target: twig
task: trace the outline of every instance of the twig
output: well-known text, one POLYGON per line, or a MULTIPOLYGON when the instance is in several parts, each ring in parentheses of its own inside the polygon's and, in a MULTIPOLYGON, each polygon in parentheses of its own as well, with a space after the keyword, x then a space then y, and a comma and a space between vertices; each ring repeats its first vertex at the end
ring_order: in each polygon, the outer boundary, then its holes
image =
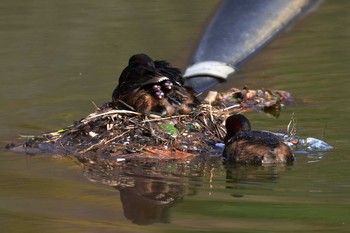
POLYGON ((132 111, 128 110, 113 110, 106 112, 102 113, 92 116, 85 118, 84 121, 87 121, 92 119, 95 118, 102 116, 116 114, 127 114, 142 115, 142 113, 132 111))
POLYGON ((145 123, 148 124, 149 128, 148 129, 150 132, 152 136, 156 137, 156 138, 161 140, 162 141, 166 142, 169 141, 164 138, 157 135, 156 135, 154 131, 155 131, 152 126, 150 122, 151 121, 146 121, 148 120, 147 118, 145 123))
POLYGON ((126 131, 108 140, 104 142, 105 145, 113 141, 118 138, 123 136, 131 131, 131 129, 130 129, 126 131))
POLYGON ((87 152, 94 148, 99 146, 103 144, 105 145, 115 140, 116 139, 121 137, 130 132, 132 130, 128 130, 124 132, 106 141, 107 140, 103 139, 99 142, 83 150, 78 152, 80 154, 86 153, 87 152))
POLYGON ((91 146, 83 150, 78 152, 80 154, 81 154, 85 153, 89 151, 95 147, 97 147, 97 146, 102 144, 105 140, 103 139, 98 143, 94 144, 91 146))
POLYGON ((100 109, 99 108, 93 100, 92 103, 96 109, 100 109))
POLYGON ((178 115, 174 116, 160 118, 152 119, 146 119, 140 122, 143 123, 157 121, 159 121, 169 119, 178 118, 187 117, 190 115, 178 115))
POLYGON ((227 107, 221 110, 223 111, 227 111, 233 108, 239 108, 240 106, 241 105, 238 104, 234 105, 227 107))
POLYGON ((291 136, 297 135, 296 134, 296 130, 297 132, 296 125, 297 125, 296 121, 294 117, 294 113, 293 111, 291 119, 287 127, 287 134, 291 136))

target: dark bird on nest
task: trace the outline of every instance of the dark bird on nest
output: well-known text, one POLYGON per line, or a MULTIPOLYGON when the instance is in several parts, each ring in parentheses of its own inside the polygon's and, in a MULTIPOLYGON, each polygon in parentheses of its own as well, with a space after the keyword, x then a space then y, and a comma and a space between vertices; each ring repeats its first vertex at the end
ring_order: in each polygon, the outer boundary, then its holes
POLYGON ((171 66, 167 61, 153 61, 150 57, 145 54, 137 54, 132 56, 129 60, 128 66, 123 70, 120 76, 118 85, 113 92, 112 99, 113 103, 119 108, 128 109, 145 113, 154 113, 163 116, 170 116, 178 113, 182 114, 186 114, 191 112, 199 102, 195 96, 191 88, 183 86, 183 79, 180 70, 171 66))
POLYGON ((243 115, 239 114, 235 114, 227 118, 226 123, 227 135, 225 139, 225 144, 226 144, 223 155, 229 162, 240 163, 261 164, 284 163, 288 163, 294 161, 294 156, 290 148, 277 136, 271 132, 263 131, 252 131, 249 120, 243 115))

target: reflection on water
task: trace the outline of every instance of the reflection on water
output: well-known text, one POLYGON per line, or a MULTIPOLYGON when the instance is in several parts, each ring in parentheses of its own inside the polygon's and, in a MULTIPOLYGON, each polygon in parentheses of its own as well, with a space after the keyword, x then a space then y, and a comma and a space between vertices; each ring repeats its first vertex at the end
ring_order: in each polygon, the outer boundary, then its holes
POLYGON ((227 169, 226 171, 227 173, 226 178, 228 183, 238 183, 243 181, 244 182, 261 182, 268 181, 272 182, 277 181, 280 175, 287 169, 287 165, 284 165, 279 164, 275 165, 262 166, 250 165, 227 165, 227 169))
POLYGON ((217 157, 209 158, 201 156, 192 160, 181 160, 137 159, 129 160, 114 166, 104 163, 98 164, 85 164, 84 176, 91 181, 106 184, 115 188, 120 191, 120 199, 122 203, 125 217, 134 223, 143 225, 158 222, 170 222, 169 215, 169 209, 176 204, 179 203, 184 196, 195 193, 196 186, 201 185, 198 180, 205 176, 215 167, 220 166, 222 158, 217 157))
MULTIPOLYGON (((92 164, 88 163, 84 164, 84 176, 90 181, 104 184, 116 188, 120 193, 120 200, 122 204, 124 216, 133 223, 141 225, 146 225, 159 222, 164 223, 171 223, 170 209, 180 202, 187 195, 196 195, 197 191, 207 182, 217 178, 217 174, 212 173, 214 169, 218 169, 226 173, 226 189, 233 189, 235 193, 240 183, 245 183, 250 182, 256 184, 270 182, 276 182, 280 176, 288 169, 287 165, 281 165, 281 164, 265 166, 251 165, 223 165, 223 160, 219 157, 214 157, 210 158, 201 156, 197 158, 189 161, 181 160, 164 160, 160 161, 156 159, 136 159, 127 161, 114 166, 103 162, 92 164)), ((233 193, 233 197, 243 197, 244 195, 233 193)))
POLYGON ((161 180, 160 181, 140 177, 134 179, 134 186, 130 187, 126 187, 116 186, 115 188, 119 190, 120 194, 120 199, 122 203, 125 217, 135 224, 149 224, 157 222, 165 223, 169 223, 169 209, 185 195, 184 187, 177 183, 173 184, 168 183, 161 180))

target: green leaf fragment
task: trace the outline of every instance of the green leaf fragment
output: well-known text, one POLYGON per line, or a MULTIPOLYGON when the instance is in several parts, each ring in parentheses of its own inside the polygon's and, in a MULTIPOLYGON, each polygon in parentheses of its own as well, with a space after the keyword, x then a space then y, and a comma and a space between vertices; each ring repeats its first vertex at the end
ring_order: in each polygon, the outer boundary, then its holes
POLYGON ((163 123, 159 125, 160 129, 161 129, 166 132, 172 135, 176 135, 179 134, 179 130, 173 125, 168 123, 163 123))
POLYGON ((62 133, 66 132, 66 129, 59 129, 61 130, 57 130, 56 133, 62 133))

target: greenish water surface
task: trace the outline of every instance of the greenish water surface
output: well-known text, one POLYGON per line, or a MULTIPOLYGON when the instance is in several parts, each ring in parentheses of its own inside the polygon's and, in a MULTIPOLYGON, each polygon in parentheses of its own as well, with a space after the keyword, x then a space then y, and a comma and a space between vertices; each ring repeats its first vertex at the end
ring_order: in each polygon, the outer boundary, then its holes
MULTIPOLYGON (((252 167, 232 167, 214 163, 203 168, 195 168, 196 175, 179 177, 173 180, 142 177, 135 179, 140 188, 151 186, 158 190, 170 190, 176 200, 170 205, 146 201, 131 196, 146 190, 117 189, 99 182, 95 182, 86 170, 73 158, 46 155, 30 156, 0 150, 0 232, 166 232, 350 232, 350 197, 349 146, 350 30, 350 2, 345 0, 326 1, 314 12, 298 22, 250 61, 228 82, 214 88, 220 90, 246 85, 254 90, 263 87, 290 91, 298 104, 285 108, 279 118, 272 118, 262 113, 252 112, 247 113, 254 128, 274 131, 285 130, 293 112, 297 121, 298 135, 302 137, 315 137, 325 141, 335 148, 330 151, 319 153, 296 153, 297 160, 292 166, 252 167)), ((102 3, 95 1, 13 1, 5 0, 0 3, 0 107, 0 140, 2 148, 6 143, 17 140, 19 134, 37 134, 62 128, 85 116, 95 109, 92 103, 100 104, 109 100, 120 73, 133 53, 144 52, 157 59, 165 59, 183 69, 189 61, 200 36, 217 5, 217 1, 182 0, 178 1, 106 1, 102 3)))

